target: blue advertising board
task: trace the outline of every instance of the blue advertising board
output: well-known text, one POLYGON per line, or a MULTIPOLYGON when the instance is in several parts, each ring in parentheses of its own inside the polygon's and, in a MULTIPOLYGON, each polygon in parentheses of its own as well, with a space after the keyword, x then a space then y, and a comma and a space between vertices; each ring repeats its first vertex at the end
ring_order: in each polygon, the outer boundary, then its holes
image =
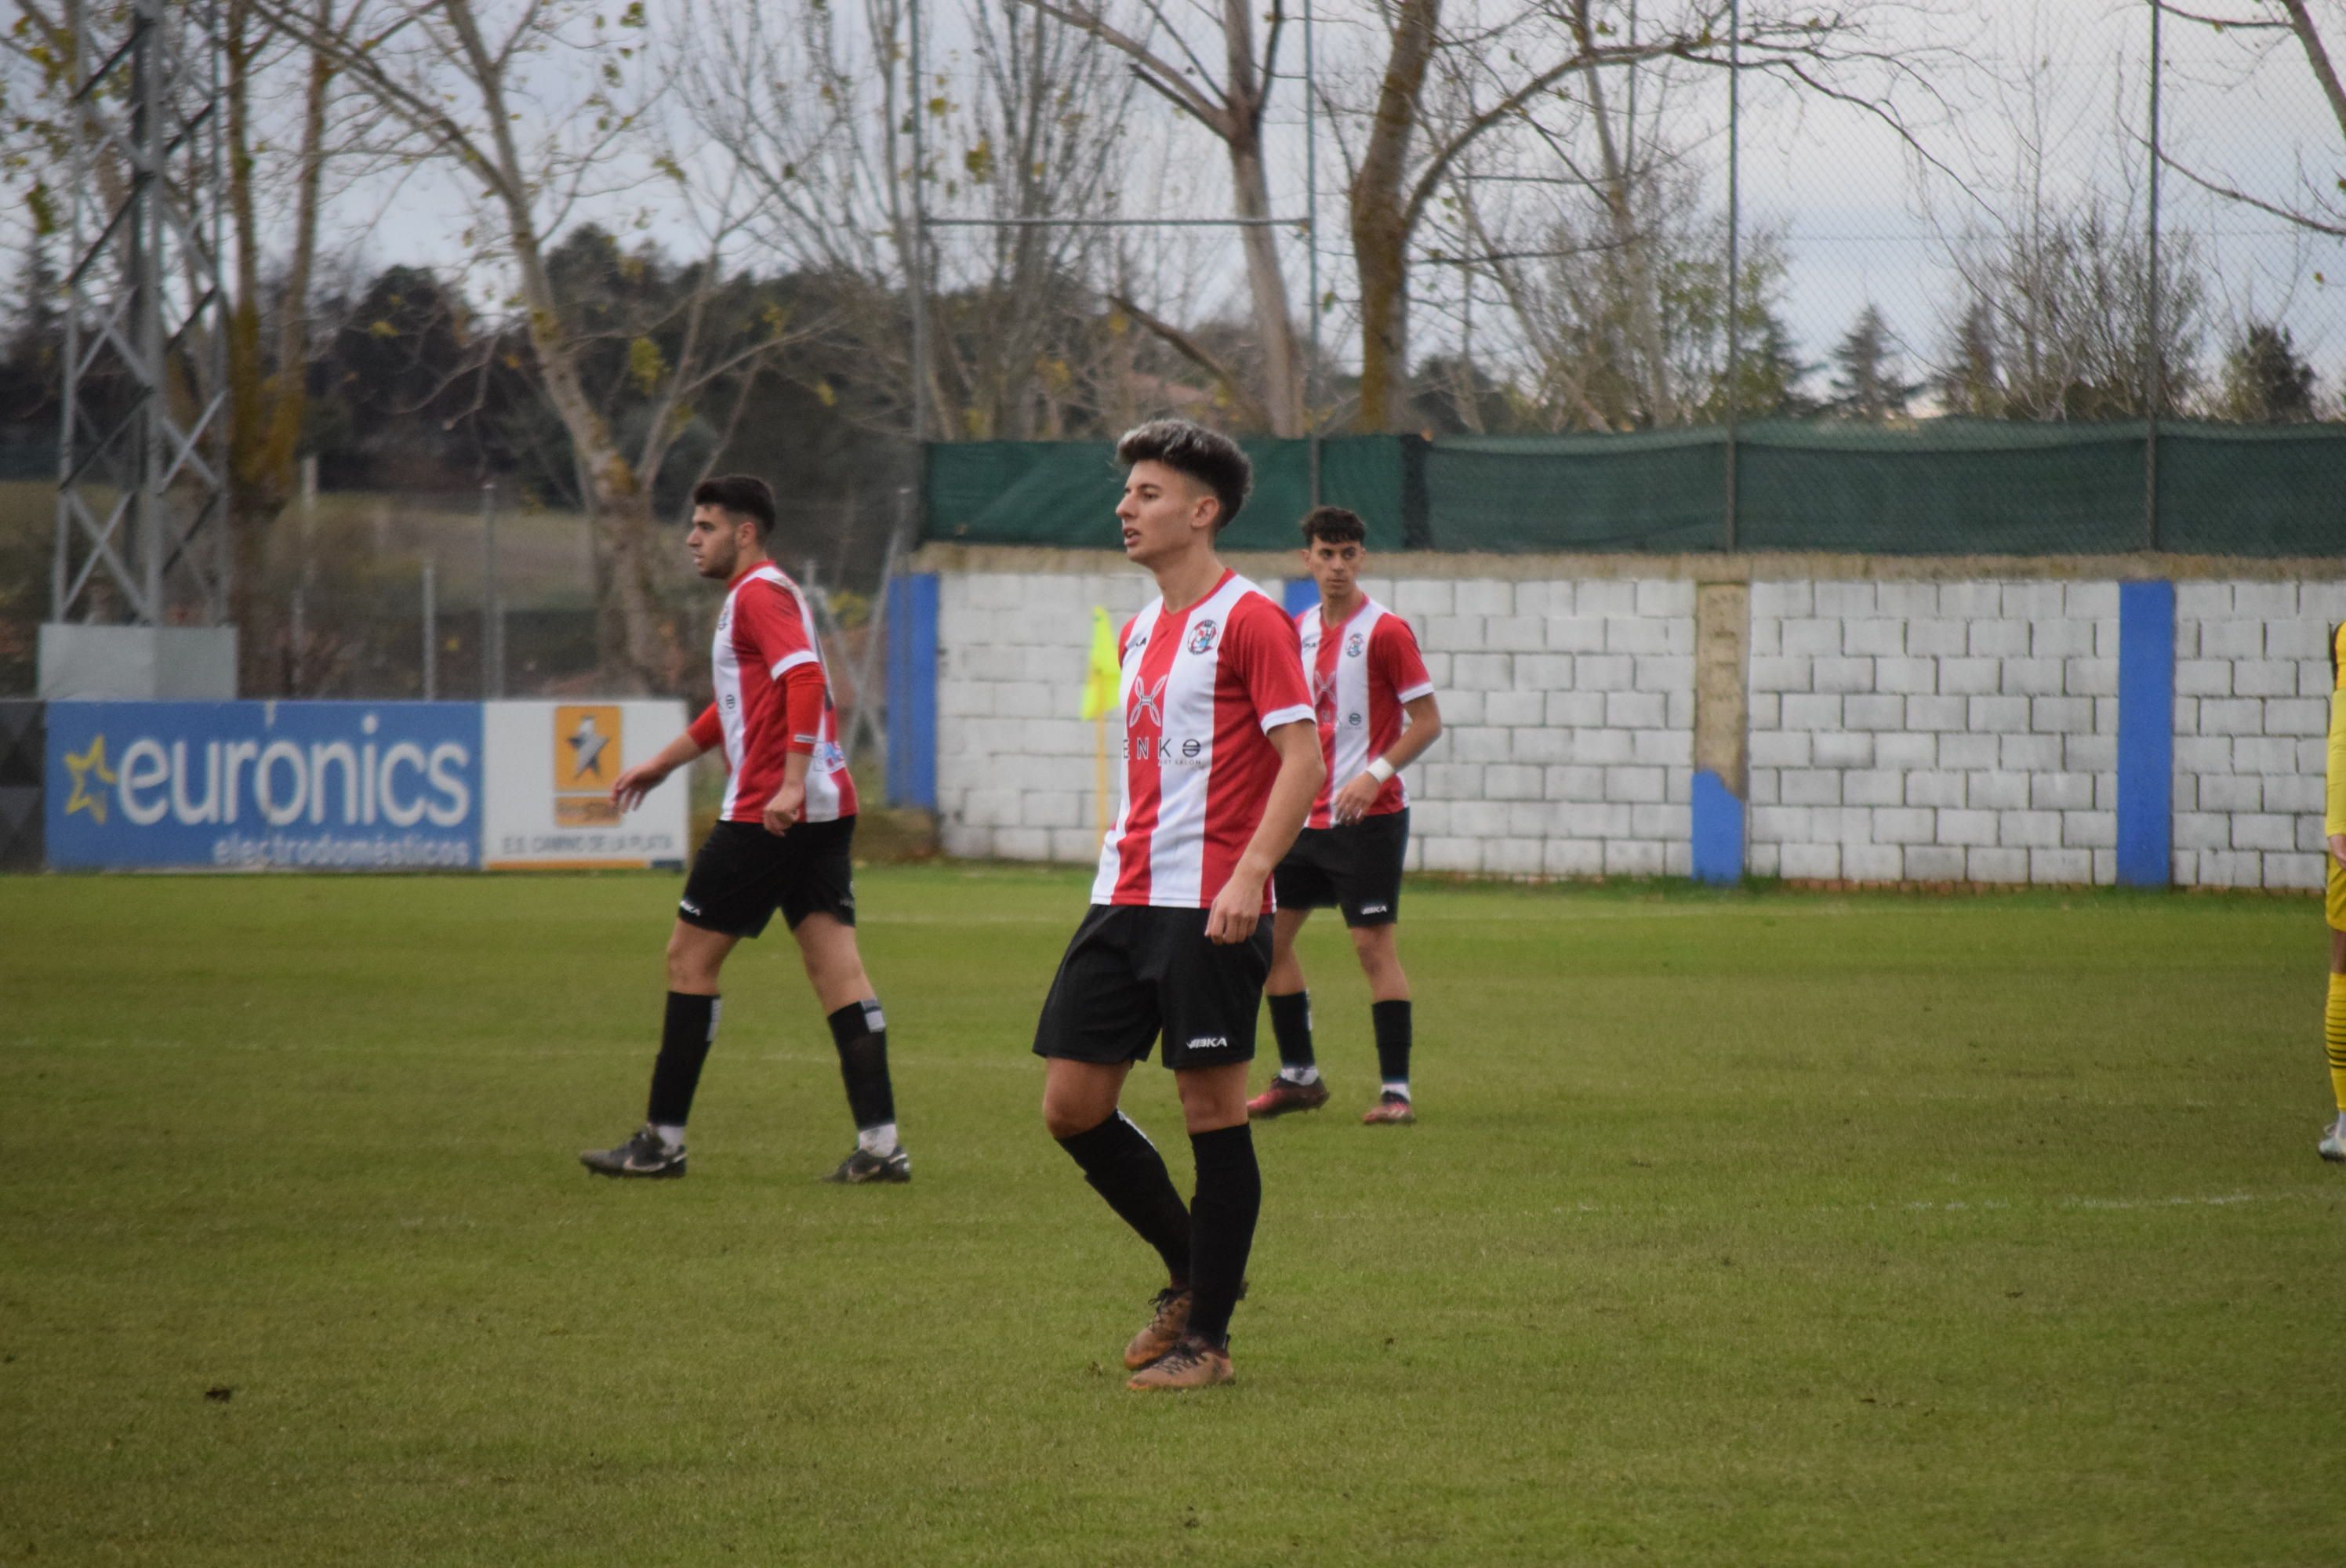
POLYGON ((482 806, 482 710, 473 703, 290 701, 185 702, 56 702, 47 706, 46 815, 48 864, 60 868, 210 868, 371 871, 472 869, 479 862, 482 806))

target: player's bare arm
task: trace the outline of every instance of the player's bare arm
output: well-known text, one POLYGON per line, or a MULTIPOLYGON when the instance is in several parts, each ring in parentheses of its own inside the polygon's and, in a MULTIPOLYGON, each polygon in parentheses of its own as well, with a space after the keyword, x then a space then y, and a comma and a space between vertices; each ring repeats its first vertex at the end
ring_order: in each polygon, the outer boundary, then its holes
POLYGON ((799 820, 804 809, 807 777, 811 757, 806 752, 792 750, 785 758, 783 780, 764 808, 761 820, 767 831, 777 836, 784 835, 799 820))
POLYGON ((1280 757, 1280 768, 1270 790, 1262 818, 1233 872, 1216 897, 1208 913, 1207 936, 1219 945, 1242 942, 1251 936, 1259 921, 1265 883, 1296 839, 1327 776, 1315 722, 1299 720, 1273 728, 1266 737, 1280 757))
POLYGON ((1408 723, 1399 738, 1367 769, 1344 784, 1331 799, 1331 817, 1338 823, 1351 823, 1360 820, 1373 802, 1386 781, 1419 758, 1441 734, 1442 727, 1436 697, 1429 692, 1402 704, 1408 723), (1376 770, 1379 761, 1385 765, 1382 773, 1376 770))
POLYGON ((688 733, 678 736, 652 759, 623 770, 615 780, 609 797, 623 810, 634 809, 650 791, 667 779, 676 769, 702 755, 705 749, 688 733))

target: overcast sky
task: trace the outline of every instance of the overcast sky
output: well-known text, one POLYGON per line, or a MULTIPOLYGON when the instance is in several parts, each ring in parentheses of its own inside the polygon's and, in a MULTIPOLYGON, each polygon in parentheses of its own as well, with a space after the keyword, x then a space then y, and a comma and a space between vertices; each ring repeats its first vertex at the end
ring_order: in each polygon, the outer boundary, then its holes
MULTIPOLYGON (((1959 114, 1950 122, 1917 124, 1925 147, 1944 167, 1919 178, 1912 152, 1862 110, 1761 87, 1747 92, 1741 143, 1745 219, 1784 231, 1791 262, 1786 314, 1803 358, 1821 361, 1868 301, 1883 310, 1896 336, 1924 355, 1936 346, 1949 290, 1938 236, 1997 202, 2015 172, 2018 126, 2034 117, 2043 124, 2055 198, 2092 188, 2114 198, 2141 192, 2150 12, 2143 0, 1923 0, 1976 26, 1967 36, 2006 80, 2000 87, 1986 70, 1949 69, 1940 85, 1959 114), (2041 62, 2034 87, 2018 80, 2030 59, 2041 62)), ((2327 183, 2346 163, 2346 148, 2295 45, 2280 35, 2259 65, 2235 36, 2169 20, 2166 25, 2163 132, 2169 151, 2218 178, 2285 202, 2306 167, 2327 183)), ((2334 392, 2346 374, 2346 243, 2310 239, 2275 219, 2214 200, 2170 175, 2165 182, 2165 232, 2194 234, 2223 312, 2283 316, 2334 392)), ((366 186, 341 204, 345 254, 362 270, 401 261, 446 268, 469 262, 462 203, 446 179, 428 175, 366 186)), ((1169 208, 1217 216, 1226 190, 1218 147, 1195 127, 1152 121, 1145 150, 1173 169, 1169 208)), ((1320 159, 1322 287, 1352 293, 1342 247, 1341 161, 1323 123, 1320 159)), ((1172 238, 1201 257, 1201 309, 1245 314, 1235 247, 1226 233, 1192 232, 1172 238)), ((1459 302, 1455 270, 1422 269, 1414 349, 1419 356, 1454 342, 1459 302)), ((1287 91, 1270 137, 1280 208, 1305 206, 1300 96, 1287 91)), ((1725 205, 1724 91, 1682 97, 1688 135, 1714 127, 1701 151, 1720 206, 1725 205)), ((954 0, 930 0, 933 60, 954 53, 954 0)), ((1352 28, 1337 22, 1321 28, 1321 60, 1341 64, 1352 28)), ((676 249, 691 239, 673 219, 657 219, 650 232, 676 249)), ((1288 242, 1295 295, 1303 297, 1304 247, 1288 242)), ((617 221, 634 212, 631 202, 607 204, 602 215, 617 221)), ((496 280, 475 277, 474 297, 486 299, 496 280)), ((663 0, 656 22, 685 2, 663 0)))

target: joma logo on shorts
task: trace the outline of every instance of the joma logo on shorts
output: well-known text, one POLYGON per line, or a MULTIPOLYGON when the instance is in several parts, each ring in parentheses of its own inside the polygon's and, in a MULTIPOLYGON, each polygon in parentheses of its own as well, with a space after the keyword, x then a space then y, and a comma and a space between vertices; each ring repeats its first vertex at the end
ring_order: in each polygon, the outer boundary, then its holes
POLYGON ((1187 1049, 1192 1051, 1206 1051, 1228 1049, 1229 1042, 1227 1036, 1201 1036, 1188 1041, 1187 1049))

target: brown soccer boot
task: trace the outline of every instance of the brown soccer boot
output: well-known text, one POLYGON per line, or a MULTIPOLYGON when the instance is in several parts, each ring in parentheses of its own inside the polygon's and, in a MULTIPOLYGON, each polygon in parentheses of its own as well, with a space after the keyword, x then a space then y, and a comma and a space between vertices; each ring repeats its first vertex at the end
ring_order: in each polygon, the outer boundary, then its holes
POLYGON ((1136 1373, 1127 1385, 1129 1390, 1145 1391, 1189 1390, 1230 1382, 1235 1379, 1229 1350, 1209 1345, 1200 1337, 1186 1334, 1164 1354, 1136 1373))
POLYGON ((1290 1112, 1314 1109, 1325 1104, 1331 1095, 1324 1080, 1316 1079, 1309 1084, 1300 1084, 1281 1076, 1273 1079, 1263 1093, 1248 1101, 1247 1109, 1250 1119, 1266 1119, 1290 1112))
POLYGON ((1379 1101, 1362 1115, 1362 1125, 1412 1125, 1415 1119, 1412 1102, 1408 1096, 1388 1091, 1381 1095, 1379 1101))
POLYGON ((1192 1303, 1191 1291, 1186 1287, 1168 1287, 1155 1295, 1151 1320, 1130 1339, 1124 1352, 1124 1364, 1129 1370, 1145 1368, 1169 1351, 1185 1334, 1192 1303))

